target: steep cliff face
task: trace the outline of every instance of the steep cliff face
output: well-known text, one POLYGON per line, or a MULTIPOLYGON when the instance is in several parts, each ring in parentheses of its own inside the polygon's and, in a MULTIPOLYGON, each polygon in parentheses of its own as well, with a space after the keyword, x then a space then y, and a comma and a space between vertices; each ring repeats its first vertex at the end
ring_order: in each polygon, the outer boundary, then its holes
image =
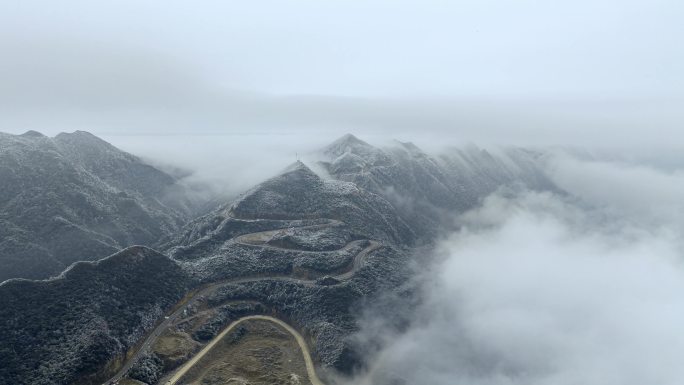
POLYGON ((177 230, 191 217, 194 205, 174 178, 144 163, 136 157, 119 150, 89 133, 78 131, 70 134, 62 133, 51 139, 33 131, 22 135, 0 134, 0 281, 11 278, 45 278, 57 274, 74 261, 99 259, 129 245, 138 244, 154 245, 177 230))

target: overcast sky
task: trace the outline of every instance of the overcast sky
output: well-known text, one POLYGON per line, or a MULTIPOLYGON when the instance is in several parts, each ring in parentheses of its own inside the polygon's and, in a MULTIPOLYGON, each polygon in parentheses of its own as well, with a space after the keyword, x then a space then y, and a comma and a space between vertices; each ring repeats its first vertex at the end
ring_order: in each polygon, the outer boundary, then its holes
POLYGON ((494 196, 462 219, 465 229, 440 243, 444 260, 435 267, 421 312, 432 317, 395 339, 370 362, 369 380, 354 379, 354 384, 374 383, 375 374, 398 373, 410 383, 453 384, 455 379, 473 385, 682 384, 684 283, 681 260, 683 239, 684 145, 684 3, 680 0, 424 0, 70 1, 2 0, 0 7, 0 132, 20 133, 32 128, 48 134, 84 129, 149 160, 190 167, 197 178, 232 193, 241 192, 287 165, 303 153, 349 131, 370 142, 391 138, 415 141, 420 147, 467 143, 616 147, 618 155, 648 153, 632 165, 561 159, 550 172, 556 182, 576 200, 550 194, 527 194, 514 198, 494 196), (488 218, 496 221, 484 229, 479 223, 488 218), (596 224, 595 216, 609 218, 596 224))
POLYGON ((400 137, 419 131, 476 141, 557 143, 611 143, 618 141, 631 145, 673 145, 673 138, 681 139, 684 105, 684 4, 674 0, 579 0, 575 1, 489 0, 465 1, 346 0, 202 1, 59 1, 3 1, 0 13, 0 131, 19 133, 29 128, 51 133, 84 129, 98 134, 294 132, 324 130, 330 132, 385 133, 389 130, 400 137))

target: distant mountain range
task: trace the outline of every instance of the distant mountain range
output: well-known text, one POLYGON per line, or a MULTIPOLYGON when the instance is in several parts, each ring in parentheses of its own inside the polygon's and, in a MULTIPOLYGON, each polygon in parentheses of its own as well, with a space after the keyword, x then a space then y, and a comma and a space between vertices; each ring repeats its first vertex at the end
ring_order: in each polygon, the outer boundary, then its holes
POLYGON ((443 152, 437 157, 432 157, 410 142, 398 142, 386 148, 377 148, 351 135, 347 134, 320 151, 320 165, 334 179, 351 182, 363 189, 383 196, 411 226, 423 241, 431 239, 435 232, 446 227, 454 214, 473 208, 484 198, 503 186, 511 188, 521 187, 541 190, 554 189, 553 183, 546 176, 543 169, 545 153, 519 148, 502 148, 497 155, 471 145, 465 148, 452 148, 443 152))
POLYGON ((47 281, 9 280, 0 286, 0 383, 25 384, 95 384, 127 378, 150 385, 158 383, 196 350, 181 351, 172 357, 155 348, 157 341, 170 335, 188 341, 187 346, 203 346, 240 315, 264 313, 275 315, 296 327, 308 340, 321 372, 351 373, 364 363, 349 337, 355 330, 360 303, 393 292, 411 298, 410 267, 416 246, 430 245, 455 215, 476 206, 480 200, 500 188, 555 189, 543 172, 543 153, 519 149, 505 149, 495 154, 477 148, 455 149, 433 158, 409 142, 379 149, 348 134, 320 151, 320 162, 308 165, 298 162, 230 202, 225 202, 196 218, 198 203, 192 201, 177 180, 87 133, 61 134, 52 139, 30 131, 22 136, 0 134, 0 216, 2 237, 0 260, 4 277, 51 277, 75 261, 91 261, 114 254, 97 262, 77 262, 56 278, 47 281))
POLYGON ((176 179, 129 154, 86 132, 62 133, 51 139, 33 130, 21 135, 0 134, 0 235, 0 281, 12 278, 46 278, 58 274, 75 261, 99 259, 134 244, 154 246, 166 237, 175 233, 192 217, 197 206, 176 179))

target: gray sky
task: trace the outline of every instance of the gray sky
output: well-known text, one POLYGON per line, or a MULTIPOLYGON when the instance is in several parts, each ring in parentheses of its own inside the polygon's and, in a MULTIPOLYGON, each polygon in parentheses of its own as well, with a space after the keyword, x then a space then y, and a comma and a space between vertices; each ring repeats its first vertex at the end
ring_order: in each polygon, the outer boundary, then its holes
POLYGON ((328 131, 335 134, 348 131, 364 134, 392 133, 401 138, 417 131, 476 141, 592 144, 620 141, 632 145, 673 145, 673 137, 681 139, 684 104, 684 6, 674 0, 483 1, 327 0, 294 0, 234 2, 110 1, 4 1, 0 15, 0 131, 21 132, 31 127, 48 133, 85 129, 100 134, 162 133, 219 133, 328 131))

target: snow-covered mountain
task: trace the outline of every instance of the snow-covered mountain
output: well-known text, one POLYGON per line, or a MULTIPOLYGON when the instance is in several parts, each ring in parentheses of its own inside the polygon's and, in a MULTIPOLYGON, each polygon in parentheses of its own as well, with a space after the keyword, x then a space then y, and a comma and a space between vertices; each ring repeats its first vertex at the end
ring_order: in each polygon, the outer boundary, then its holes
POLYGON ((62 133, 51 139, 33 130, 21 135, 0 134, 0 281, 11 278, 45 278, 58 273, 75 261, 99 259, 133 244, 154 245, 180 228, 192 215, 194 205, 174 178, 133 156, 86 132, 62 133))
POLYGON ((338 180, 351 182, 363 189, 379 194, 392 204, 417 234, 429 241, 437 230, 445 226, 452 216, 474 207, 485 197, 503 187, 523 186, 530 189, 552 189, 553 185, 543 171, 543 153, 517 148, 502 148, 496 155, 473 145, 465 148, 451 148, 435 156, 430 156, 411 142, 396 142, 392 145, 381 148, 373 146, 348 133, 322 150, 319 164, 329 175, 338 180))
POLYGON ((10 182, 0 185, 3 250, 23 251, 2 255, 5 266, 27 268, 17 261, 54 261, 51 272, 72 261, 97 259, 109 252, 133 243, 157 244, 157 251, 142 247, 131 247, 99 262, 78 262, 56 279, 46 281, 10 280, 0 285, 0 354, 0 382, 23 384, 96 384, 127 376, 151 385, 196 352, 193 347, 205 344, 238 317, 253 314, 272 314, 292 324, 306 336, 320 370, 348 374, 363 364, 350 336, 358 329, 359 304, 393 293, 410 305, 417 294, 411 285, 411 267, 425 245, 429 246, 453 215, 476 206, 481 199, 500 188, 554 189, 542 172, 543 154, 521 149, 504 149, 495 155, 475 147, 450 150, 433 158, 409 142, 378 148, 348 134, 320 151, 321 163, 308 165, 299 161, 230 202, 225 202, 206 214, 189 221, 192 204, 167 191, 182 192, 174 179, 86 133, 79 132, 48 138, 36 133, 0 136, 0 177, 10 182), (154 341, 142 342, 143 335, 181 339, 191 348, 172 353, 156 350, 154 341))

